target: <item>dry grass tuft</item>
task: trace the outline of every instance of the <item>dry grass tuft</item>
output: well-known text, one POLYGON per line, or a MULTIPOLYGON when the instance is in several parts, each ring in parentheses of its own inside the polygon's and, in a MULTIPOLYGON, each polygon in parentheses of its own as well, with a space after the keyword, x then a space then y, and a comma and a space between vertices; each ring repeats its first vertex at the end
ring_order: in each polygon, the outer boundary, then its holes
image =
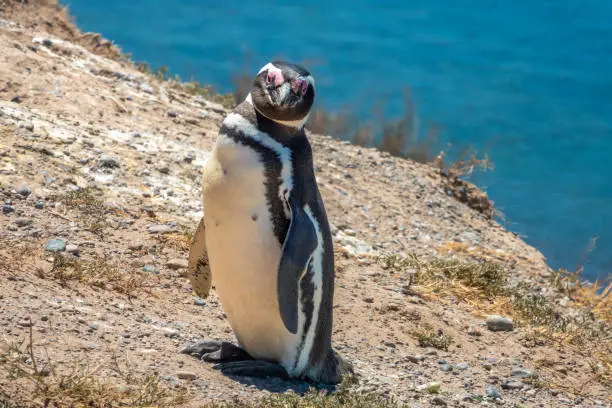
POLYGON ((432 347, 438 349, 447 351, 449 347, 452 343, 452 338, 450 335, 446 334, 440 329, 435 332, 429 325, 424 325, 415 330, 412 334, 417 340, 420 347, 432 347))
POLYGON ((275 394, 265 397, 259 401, 249 402, 245 402, 235 401, 230 403, 216 404, 216 403, 205 405, 206 408, 319 408, 395 408, 400 406, 393 399, 370 393, 354 391, 351 387, 353 381, 349 380, 340 385, 338 390, 331 393, 326 390, 320 390, 312 389, 304 395, 300 395, 292 391, 281 394, 275 394))
POLYGON ((15 382, 22 388, 28 389, 27 399, 19 402, 23 404, 50 407, 96 407, 103 408, 116 406, 145 407, 157 406, 162 407, 180 406, 189 400, 185 389, 170 389, 164 386, 156 375, 144 375, 133 372, 127 364, 121 370, 117 359, 112 367, 94 366, 84 362, 75 362, 69 370, 61 370, 54 366, 50 359, 43 361, 36 358, 35 354, 32 330, 30 329, 29 337, 20 343, 4 344, 0 349, 0 374, 4 374, 9 381, 15 382), (110 377, 101 373, 105 369, 114 373, 115 377, 110 377))
MULTIPOLYGON (((612 379, 612 327, 609 319, 610 295, 610 286, 590 285, 580 281, 575 275, 565 273, 553 276, 551 281, 559 283, 561 288, 569 288, 574 300, 571 309, 558 309, 550 299, 526 284, 510 284, 502 264, 493 261, 465 262, 457 260, 437 259, 422 261, 414 255, 404 258, 394 255, 385 255, 378 258, 380 265, 400 280, 405 280, 408 287, 413 286, 412 291, 418 291, 422 296, 445 297, 466 305, 479 314, 497 313, 511 317, 526 332, 522 342, 527 346, 537 347, 546 344, 562 347, 571 346, 592 360, 594 378, 609 383, 612 379)), ((441 334, 427 329, 414 333, 420 344, 430 344, 435 347, 434 342, 440 340, 441 334)))
POLYGON ((77 210, 82 213, 82 219, 86 229, 96 235, 101 235, 109 223, 106 216, 107 209, 102 198, 98 197, 91 188, 84 188, 72 191, 65 194, 49 196, 49 200, 55 201, 63 203, 67 208, 77 210))
POLYGON ((501 264, 494 262, 462 262, 455 260, 440 258, 428 261, 422 261, 415 254, 404 258, 394 255, 383 255, 377 258, 383 269, 409 277, 409 284, 413 283, 426 293, 433 294, 441 293, 454 295, 458 300, 473 303, 482 298, 492 299, 497 296, 505 293, 506 276, 501 264))
POLYGON ((47 272, 40 268, 36 271, 39 278, 49 278, 59 282, 62 286, 67 286, 69 282, 74 281, 84 283, 91 286, 107 290, 112 290, 130 297, 134 297, 143 291, 149 293, 152 286, 151 281, 151 276, 138 271, 123 271, 119 265, 110 263, 105 259, 100 257, 95 257, 89 260, 79 260, 67 257, 61 254, 54 254, 53 263, 51 269, 47 272))

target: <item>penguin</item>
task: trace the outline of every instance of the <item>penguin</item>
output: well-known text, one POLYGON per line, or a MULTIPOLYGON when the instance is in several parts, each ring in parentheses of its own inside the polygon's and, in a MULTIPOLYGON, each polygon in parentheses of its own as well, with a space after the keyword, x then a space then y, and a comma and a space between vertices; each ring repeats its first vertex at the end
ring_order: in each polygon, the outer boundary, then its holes
POLYGON ((225 375, 298 379, 323 384, 338 384, 345 374, 353 373, 352 364, 341 357, 331 346, 334 288, 334 256, 330 227, 314 173, 312 151, 304 129, 315 98, 315 81, 310 72, 302 66, 284 61, 272 61, 263 66, 255 76, 248 97, 223 119, 212 155, 204 167, 202 185, 204 214, 194 235, 189 254, 188 275, 194 291, 201 297, 209 296, 212 280, 238 344, 214 340, 203 340, 186 346, 181 352, 211 363, 225 375))

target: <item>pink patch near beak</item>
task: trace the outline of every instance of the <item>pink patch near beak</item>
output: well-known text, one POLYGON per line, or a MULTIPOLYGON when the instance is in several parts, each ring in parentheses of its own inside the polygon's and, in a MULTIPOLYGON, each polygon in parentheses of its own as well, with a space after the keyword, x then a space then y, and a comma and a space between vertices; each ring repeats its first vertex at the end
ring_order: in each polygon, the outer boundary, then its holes
POLYGON ((268 71, 266 81, 267 79, 267 83, 273 83, 275 87, 277 87, 281 85, 285 82, 285 79, 281 71, 268 71))

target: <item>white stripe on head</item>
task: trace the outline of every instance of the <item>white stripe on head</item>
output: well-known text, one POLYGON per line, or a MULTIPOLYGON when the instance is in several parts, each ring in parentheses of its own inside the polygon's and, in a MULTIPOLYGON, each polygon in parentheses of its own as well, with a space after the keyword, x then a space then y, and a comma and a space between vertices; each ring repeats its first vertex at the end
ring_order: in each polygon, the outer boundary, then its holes
POLYGON ((277 67, 271 63, 268 63, 262 67, 257 74, 258 75, 262 73, 263 71, 267 70, 270 72, 277 72, 282 73, 281 69, 277 67))
POLYGON ((291 159, 291 150, 275 140, 268 134, 259 130, 245 118, 239 114, 235 113, 231 113, 223 120, 223 125, 241 131, 244 136, 250 138, 267 147, 276 153, 280 159, 281 163, 281 182, 278 193, 280 199, 284 206, 285 215, 290 219, 290 209, 286 206, 285 194, 289 194, 293 188, 293 171, 291 159))
MULTIPOLYGON (((308 269, 308 265, 312 262, 312 269, 313 273, 312 278, 313 290, 313 306, 311 322, 305 337, 299 358, 294 371, 302 373, 308 365, 311 352, 313 348, 317 329, 320 308, 322 300, 323 272, 323 236, 318 222, 314 217, 310 207, 307 205, 303 208, 315 229, 317 240, 317 246, 308 261, 300 280, 304 277, 308 269)), ((302 325, 297 327, 303 328, 306 317, 302 307, 302 296, 300 283, 298 283, 298 303, 299 309, 298 320, 302 325)), ((302 329, 297 333, 303 335, 302 329)))
POLYGON ((308 75, 302 78, 309 83, 313 88, 314 90, 315 88, 315 82, 314 77, 310 76, 312 75, 308 75))

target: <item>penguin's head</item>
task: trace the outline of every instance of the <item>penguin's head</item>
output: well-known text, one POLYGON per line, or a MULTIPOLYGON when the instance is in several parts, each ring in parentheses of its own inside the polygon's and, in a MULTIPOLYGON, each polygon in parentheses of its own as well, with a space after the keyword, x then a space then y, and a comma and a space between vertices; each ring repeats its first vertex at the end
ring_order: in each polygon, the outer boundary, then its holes
POLYGON ((269 119, 287 126, 301 128, 307 120, 314 101, 315 91, 314 79, 308 70, 298 65, 281 61, 274 61, 263 66, 254 79, 248 99, 252 102, 257 111, 269 119))

